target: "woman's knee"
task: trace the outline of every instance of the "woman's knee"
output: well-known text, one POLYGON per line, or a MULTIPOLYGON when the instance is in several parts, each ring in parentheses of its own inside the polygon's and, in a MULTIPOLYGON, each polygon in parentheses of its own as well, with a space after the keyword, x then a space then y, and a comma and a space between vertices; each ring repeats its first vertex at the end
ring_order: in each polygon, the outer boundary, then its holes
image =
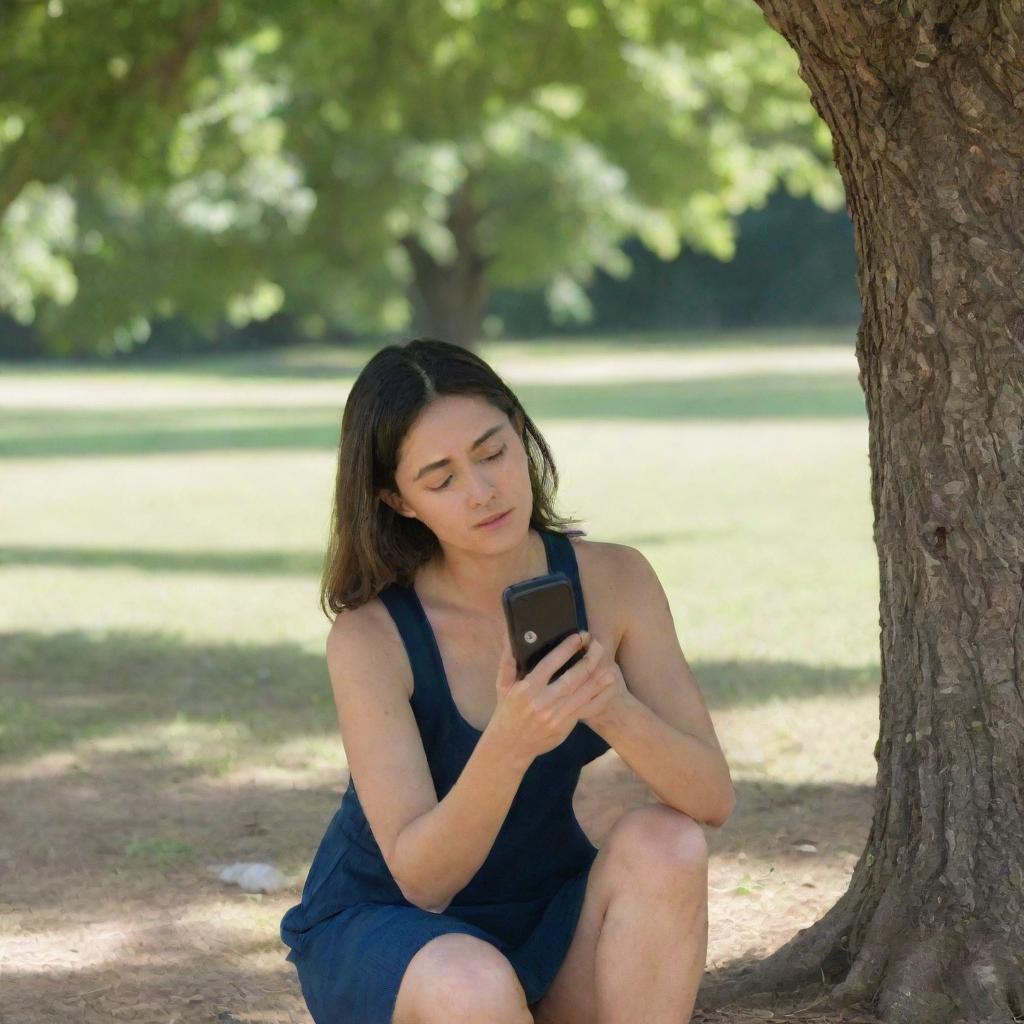
POLYGON ((411 960, 402 979, 392 1024, 457 1024, 462 1021, 483 1024, 532 1024, 533 1017, 528 1008, 524 991, 509 960, 492 943, 464 933, 453 933, 439 936, 425 944, 411 960))
POLYGON ((658 887, 683 878, 706 877, 709 853, 705 834, 699 823, 686 814, 660 802, 626 812, 616 821, 602 845, 609 849, 610 859, 617 863, 620 871, 638 884, 651 884, 658 887))

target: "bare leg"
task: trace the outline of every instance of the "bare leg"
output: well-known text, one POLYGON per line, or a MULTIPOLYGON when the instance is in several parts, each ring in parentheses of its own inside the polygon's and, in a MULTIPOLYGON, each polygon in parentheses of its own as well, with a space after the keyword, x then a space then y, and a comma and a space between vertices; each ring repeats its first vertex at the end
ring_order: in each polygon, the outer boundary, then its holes
POLYGON ((654 892, 621 891, 612 895, 598 938, 595 953, 595 982, 599 1024, 689 1024, 706 963, 708 932, 707 893, 707 864, 697 861, 688 877, 654 892))
POLYGON ((593 864, 578 926, 566 956, 549 990, 533 1007, 537 1024, 689 1024, 705 965, 708 934, 708 852, 704 833, 696 821, 659 803, 628 811, 612 827, 593 864))
POLYGON ((523 990, 510 963, 494 946, 474 936, 456 933, 440 935, 430 940, 413 956, 401 981, 392 1018, 392 1024, 455 1024, 459 1022, 501 1022, 505 1024, 534 1024, 523 990))

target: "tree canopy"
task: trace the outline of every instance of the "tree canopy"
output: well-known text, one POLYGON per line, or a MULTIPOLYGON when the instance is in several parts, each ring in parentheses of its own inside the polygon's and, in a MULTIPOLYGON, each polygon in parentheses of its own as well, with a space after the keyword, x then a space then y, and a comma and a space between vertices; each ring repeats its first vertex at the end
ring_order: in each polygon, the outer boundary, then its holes
POLYGON ((762 202, 778 184, 835 209, 844 201, 827 130, 814 112, 794 54, 751 3, 578 0, 572 4, 455 0, 438 3, 340 3, 312 11, 307 5, 178 0, 129 5, 50 2, 4 7, 0 52, 4 76, 0 121, 0 308, 38 327, 55 351, 132 347, 145 342, 152 319, 178 313, 210 326, 225 315, 236 325, 287 308, 313 337, 337 325, 370 331, 403 329, 415 314, 426 327, 472 343, 493 287, 543 288, 558 318, 582 320, 590 313, 584 290, 596 268, 623 278, 631 269, 621 244, 632 236, 666 260, 684 245, 729 259, 736 215, 762 202))

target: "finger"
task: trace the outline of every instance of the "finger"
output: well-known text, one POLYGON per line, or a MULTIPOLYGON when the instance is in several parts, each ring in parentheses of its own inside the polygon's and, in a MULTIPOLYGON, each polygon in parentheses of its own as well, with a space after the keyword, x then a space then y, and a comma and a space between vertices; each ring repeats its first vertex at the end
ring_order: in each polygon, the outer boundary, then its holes
POLYGON ((582 638, 580 632, 573 632, 566 637, 542 658, 537 663, 529 674, 538 689, 547 685, 555 671, 569 659, 573 653, 581 649, 582 638))
POLYGON ((566 704, 569 714, 574 715, 578 714, 600 698, 613 684, 614 678, 610 672, 596 671, 580 687, 566 698, 566 704))
POLYGON ((597 641, 592 641, 592 646, 584 650, 581 658, 553 682, 550 688, 552 701, 556 702, 562 700, 579 688, 585 685, 587 680, 600 666, 600 653, 593 645, 597 641))

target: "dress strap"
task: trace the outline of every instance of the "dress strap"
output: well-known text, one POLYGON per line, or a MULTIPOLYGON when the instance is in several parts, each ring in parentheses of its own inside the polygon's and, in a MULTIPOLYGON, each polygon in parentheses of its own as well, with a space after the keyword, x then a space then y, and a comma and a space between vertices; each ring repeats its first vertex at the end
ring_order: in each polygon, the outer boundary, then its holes
POLYGON ((561 571, 571 580, 575 597, 578 618, 584 631, 589 630, 585 604, 575 550, 569 537, 562 533, 545 530, 540 530, 548 555, 549 571, 561 571))
POLYGON ((436 707, 437 686, 434 678, 436 667, 433 657, 433 638, 414 591, 409 587, 394 582, 377 594, 391 615, 402 639, 412 670, 414 686, 412 701, 414 709, 425 714, 432 706, 436 707))

